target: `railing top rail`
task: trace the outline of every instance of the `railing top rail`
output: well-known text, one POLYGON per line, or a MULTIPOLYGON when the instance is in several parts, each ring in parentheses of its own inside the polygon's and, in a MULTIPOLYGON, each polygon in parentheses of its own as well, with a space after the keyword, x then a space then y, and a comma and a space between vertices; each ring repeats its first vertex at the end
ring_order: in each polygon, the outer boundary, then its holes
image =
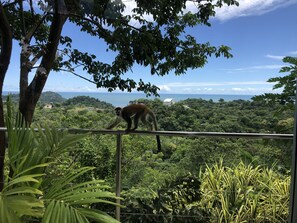
MULTIPOLYGON (((69 132, 70 133, 82 133, 101 134, 124 135, 128 134, 139 135, 151 135, 170 136, 193 137, 212 137, 235 138, 244 138, 265 139, 281 139, 292 140, 293 138, 293 134, 259 133, 240 133, 218 132, 197 132, 175 131, 133 131, 127 132, 123 130, 109 130, 89 129, 59 129, 61 130, 65 130, 69 132)), ((7 128, 1 127, 0 126, 0 131, 7 131, 7 128)))

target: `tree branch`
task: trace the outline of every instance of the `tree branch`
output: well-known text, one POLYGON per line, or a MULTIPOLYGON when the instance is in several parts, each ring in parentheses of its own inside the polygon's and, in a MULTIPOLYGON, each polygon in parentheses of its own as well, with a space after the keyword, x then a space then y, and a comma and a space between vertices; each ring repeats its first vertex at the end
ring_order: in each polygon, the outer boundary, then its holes
POLYGON ((29 2, 30 6, 30 8, 32 19, 34 16, 34 11, 33 4, 33 0, 30 0, 30 4, 29 2))
POLYGON ((82 76, 72 71, 64 69, 59 69, 59 70, 71 73, 76 76, 85 80, 96 85, 97 85, 97 83, 82 76))
MULTIPOLYGON (((95 25, 99 27, 103 27, 102 26, 100 23, 86 17, 81 17, 83 16, 73 13, 68 13, 68 15, 73 17, 88 21, 89 22, 90 22, 95 25)), ((137 31, 141 32, 141 29, 135 27, 125 22, 127 21, 121 18, 122 19, 120 19, 104 18, 102 19, 106 19, 116 21, 120 21, 122 24, 123 25, 131 28, 137 31)))
POLYGON ((26 32, 25 24, 24 19, 23 3, 23 0, 18 0, 19 8, 20 6, 20 12, 19 10, 21 25, 22 35, 25 36, 26 32))
POLYGON ((27 34, 25 38, 28 42, 28 44, 31 40, 31 39, 38 28, 43 22, 49 14, 49 12, 46 12, 41 19, 41 20, 36 23, 34 27, 33 25, 33 27, 27 34))
POLYGON ((34 58, 30 61, 31 67, 33 67, 40 58, 44 55, 44 51, 42 50, 41 50, 37 53, 39 54, 36 54, 34 58))

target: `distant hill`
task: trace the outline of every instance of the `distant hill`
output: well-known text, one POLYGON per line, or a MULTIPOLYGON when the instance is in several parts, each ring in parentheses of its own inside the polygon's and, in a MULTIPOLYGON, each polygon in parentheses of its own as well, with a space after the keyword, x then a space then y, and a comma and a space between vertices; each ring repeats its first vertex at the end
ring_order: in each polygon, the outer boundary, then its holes
POLYGON ((67 106, 68 105, 83 105, 87 107, 93 107, 103 109, 112 109, 114 108, 112 104, 102 101, 99 100, 95 98, 87 96, 78 96, 69 99, 64 102, 63 101, 63 105, 67 106))
POLYGON ((39 100, 40 103, 62 103, 66 101, 65 97, 64 99, 60 94, 54 92, 48 91, 47 92, 43 92, 41 95, 41 96, 39 100))
POLYGON ((10 96, 11 100, 14 102, 18 102, 19 100, 19 94, 14 94, 10 93, 7 95, 3 95, 3 101, 6 101, 8 96, 10 96))
MULTIPOLYGON (((42 93, 40 99, 39 98, 39 103, 61 103, 67 100, 64 98, 59 94, 54 92, 48 91, 42 93)), ((18 93, 16 94, 9 94, 10 97, 13 102, 18 102, 19 100, 19 95, 18 93)), ((2 97, 5 102, 7 98, 7 95, 6 95, 2 97)))
MULTIPOLYGON (((115 107, 111 104, 103 101, 101 101, 95 98, 87 96, 79 96, 68 99, 63 98, 60 94, 54 92, 48 91, 42 93, 40 99, 39 98, 39 103, 43 104, 52 103, 59 103, 63 105, 63 106, 74 105, 82 105, 87 107, 91 107, 103 109, 112 109, 115 107)), ((17 102, 19 101, 19 94, 10 94, 12 101, 17 102)), ((3 100, 6 101, 7 96, 3 96, 3 100)))

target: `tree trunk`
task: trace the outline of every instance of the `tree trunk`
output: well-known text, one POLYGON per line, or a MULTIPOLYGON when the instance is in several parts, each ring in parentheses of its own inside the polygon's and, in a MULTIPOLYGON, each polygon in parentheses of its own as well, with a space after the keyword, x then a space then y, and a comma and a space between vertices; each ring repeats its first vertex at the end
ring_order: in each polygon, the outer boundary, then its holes
MULTIPOLYGON (((47 42, 48 42, 45 50, 45 54, 43 55, 41 63, 32 81, 29 85, 26 78, 20 78, 20 93, 19 109, 28 124, 32 123, 33 116, 35 109, 37 103, 39 99, 46 82, 51 69, 52 69, 56 54, 63 26, 67 19, 67 13, 60 13, 64 10, 59 9, 59 5, 56 4, 55 12, 53 16, 53 20, 51 25, 50 30, 49 36, 47 42)), ((24 70, 25 74, 20 74, 27 77, 28 77, 29 70, 24 70)))
MULTIPOLYGON (((1 2, 0 3, 0 26, 1 40, 0 47, 1 45, 0 58, 0 127, 5 127, 3 104, 2 94, 4 80, 10 61, 12 49, 12 34, 8 20, 4 12, 1 2)), ((0 135, 0 193, 3 189, 4 185, 4 170, 5 150, 6 145, 5 140, 5 132, 1 130, 0 135)))

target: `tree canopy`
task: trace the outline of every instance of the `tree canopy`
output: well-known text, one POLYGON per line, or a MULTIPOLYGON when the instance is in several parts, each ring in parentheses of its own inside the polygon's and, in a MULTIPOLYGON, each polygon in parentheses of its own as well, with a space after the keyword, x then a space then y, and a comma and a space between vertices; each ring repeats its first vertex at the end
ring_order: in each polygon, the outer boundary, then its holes
POLYGON ((259 100, 257 101, 263 100, 269 103, 279 103, 285 106, 285 108, 294 109, 294 104, 296 100, 296 92, 297 62, 297 57, 292 57, 288 56, 283 58, 283 62, 285 63, 289 63, 290 65, 282 67, 279 72, 282 73, 289 73, 289 74, 277 77, 269 78, 268 82, 276 83, 273 88, 274 89, 282 89, 282 93, 265 93, 265 94, 253 97, 254 100, 259 100))
MULTIPOLYGON (((201 25, 210 26, 209 19, 215 15, 215 9, 225 4, 230 5, 239 4, 234 0, 198 1, 193 1, 197 7, 197 12, 186 11, 187 0, 173 1, 169 0, 159 1, 135 1, 135 8, 128 14, 125 10, 125 2, 104 0, 84 1, 67 0, 63 1, 39 1, 35 3, 31 1, 1 2, 2 11, 8 20, 14 39, 18 41, 22 49, 20 56, 21 61, 20 100, 20 110, 25 116, 27 120, 31 121, 34 108, 51 70, 60 71, 67 71, 81 77, 83 76, 78 73, 78 69, 82 69, 92 76, 84 78, 96 84, 97 87, 104 87, 111 91, 117 89, 131 91, 135 89, 149 94, 157 94, 158 87, 149 83, 144 82, 141 77, 137 80, 124 77, 125 73, 132 69, 135 64, 150 67, 151 74, 163 76, 173 71, 177 76, 183 74, 189 69, 203 67, 210 56, 223 56, 228 58, 232 56, 229 47, 223 45, 219 46, 212 46, 209 42, 199 43, 195 37, 187 33, 186 28, 201 25), (107 49, 98 49, 98 53, 109 51, 115 55, 113 62, 107 63, 99 60, 96 55, 85 52, 81 49, 77 49, 72 46, 72 38, 61 34, 64 26, 69 22, 75 24, 78 30, 102 40, 106 43, 107 49), (35 72, 33 80, 29 82, 28 76, 30 72, 35 72)), ((4 39, 6 34, 2 32, 1 38, 4 39)))

